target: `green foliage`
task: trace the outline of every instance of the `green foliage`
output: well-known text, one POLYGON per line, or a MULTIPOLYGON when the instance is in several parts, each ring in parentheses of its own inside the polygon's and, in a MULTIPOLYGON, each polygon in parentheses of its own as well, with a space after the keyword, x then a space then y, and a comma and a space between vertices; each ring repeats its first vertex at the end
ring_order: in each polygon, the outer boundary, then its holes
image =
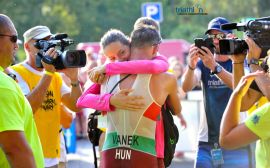
MULTIPOLYGON (((0 12, 6 14, 11 17, 14 22, 19 34, 20 40, 24 31, 36 25, 46 25, 51 28, 52 32, 65 32, 69 34, 69 36, 79 42, 99 41, 102 35, 111 28, 116 28, 121 30, 125 33, 129 35, 137 18, 141 16, 141 4, 145 2, 144 0, 58 0, 0 0, 0 12)), ((235 1, 223 0, 225 1, 209 0, 162 0, 164 21, 161 24, 161 31, 164 39, 169 38, 176 39, 180 38, 192 42, 195 37, 199 36, 203 36, 208 22, 213 18, 219 16, 225 17, 232 21, 238 22, 245 17, 260 17, 270 15, 270 1, 266 0, 255 0, 235 1), (208 15, 177 15, 176 11, 176 7, 195 7, 197 6, 201 7, 208 15)))

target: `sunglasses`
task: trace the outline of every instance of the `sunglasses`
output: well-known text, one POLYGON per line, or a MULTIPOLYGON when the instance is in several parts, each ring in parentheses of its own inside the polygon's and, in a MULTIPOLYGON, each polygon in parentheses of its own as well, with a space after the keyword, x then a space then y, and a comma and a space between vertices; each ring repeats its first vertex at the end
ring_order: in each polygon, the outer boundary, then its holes
POLYGON ((227 36, 224 34, 208 34, 208 38, 213 38, 214 39, 215 38, 221 40, 219 39, 223 39, 227 36))
POLYGON ((11 77, 12 79, 16 81, 16 76, 17 75, 8 73, 7 75, 11 77))
POLYGON ((10 41, 13 43, 17 43, 18 37, 17 35, 10 35, 0 34, 0 36, 5 36, 10 37, 10 41))

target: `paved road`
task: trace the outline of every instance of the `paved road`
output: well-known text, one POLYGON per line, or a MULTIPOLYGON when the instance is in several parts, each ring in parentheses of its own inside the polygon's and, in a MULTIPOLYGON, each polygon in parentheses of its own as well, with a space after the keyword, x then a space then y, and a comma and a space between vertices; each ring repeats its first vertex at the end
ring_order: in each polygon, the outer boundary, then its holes
MULTIPOLYGON (((93 156, 92 147, 89 141, 87 140, 81 140, 77 141, 77 152, 74 154, 68 154, 68 163, 67 167, 70 168, 94 168, 93 161, 93 156)), ((169 168, 193 168, 193 164, 194 162, 193 157, 194 159, 194 153, 185 153, 185 157, 181 158, 183 159, 175 158, 174 158, 173 162, 170 166, 169 168)))

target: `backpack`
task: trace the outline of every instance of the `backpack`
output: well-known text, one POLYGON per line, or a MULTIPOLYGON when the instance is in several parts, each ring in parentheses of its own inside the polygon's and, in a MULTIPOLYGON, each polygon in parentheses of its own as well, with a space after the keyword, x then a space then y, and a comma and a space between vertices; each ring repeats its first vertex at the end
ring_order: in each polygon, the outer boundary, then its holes
POLYGON ((168 167, 171 163, 174 156, 176 145, 178 141, 179 137, 179 134, 178 129, 174 122, 172 114, 174 114, 174 112, 171 108, 166 102, 162 107, 161 109, 162 113, 164 129, 164 163, 165 167, 168 167))
POLYGON ((87 130, 88 134, 88 137, 90 141, 93 145, 94 146, 98 146, 99 144, 100 134, 101 136, 102 131, 97 127, 98 123, 98 120, 97 119, 99 114, 100 116, 101 112, 97 110, 93 113, 89 114, 88 121, 88 126, 87 130))

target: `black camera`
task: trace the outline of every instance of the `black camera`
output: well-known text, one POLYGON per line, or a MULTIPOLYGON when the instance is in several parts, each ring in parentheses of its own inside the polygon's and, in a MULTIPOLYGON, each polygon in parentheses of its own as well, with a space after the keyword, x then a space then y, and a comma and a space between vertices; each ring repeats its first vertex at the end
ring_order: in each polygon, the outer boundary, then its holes
MULTIPOLYGON (((235 23, 225 24, 220 27, 224 30, 229 30, 236 29, 239 31, 244 31, 246 36, 247 36, 253 39, 258 46, 262 49, 261 58, 265 57, 267 54, 267 50, 270 49, 270 17, 264 17, 262 18, 261 18, 250 21, 243 23, 235 23)), ((219 41, 220 51, 221 54, 229 55, 234 54, 238 54, 243 53, 247 48, 248 50, 248 46, 244 40, 234 39, 224 39, 219 41)))
POLYGON ((248 49, 248 46, 246 42, 244 41, 246 40, 238 39, 221 39, 220 41, 219 39, 220 54, 226 55, 230 55, 244 53, 244 51, 248 49))
POLYGON ((196 38, 194 39, 195 45, 195 46, 201 49, 202 49, 201 47, 203 46, 208 48, 211 52, 211 53, 215 53, 214 52, 215 47, 213 43, 213 39, 211 38, 196 38))
POLYGON ((38 40, 34 45, 39 51, 36 56, 36 67, 41 68, 43 68, 41 61, 41 60, 48 64, 50 64, 54 65, 57 70, 59 70, 67 68, 73 68, 84 67, 86 64, 86 54, 84 50, 65 50, 66 47, 69 46, 75 42, 71 39, 66 38, 69 35, 65 34, 57 34, 53 36, 48 40, 38 40), (58 55, 56 59, 54 59, 51 57, 45 55, 45 52, 51 48, 53 47, 59 47, 60 49, 56 51, 58 55))

